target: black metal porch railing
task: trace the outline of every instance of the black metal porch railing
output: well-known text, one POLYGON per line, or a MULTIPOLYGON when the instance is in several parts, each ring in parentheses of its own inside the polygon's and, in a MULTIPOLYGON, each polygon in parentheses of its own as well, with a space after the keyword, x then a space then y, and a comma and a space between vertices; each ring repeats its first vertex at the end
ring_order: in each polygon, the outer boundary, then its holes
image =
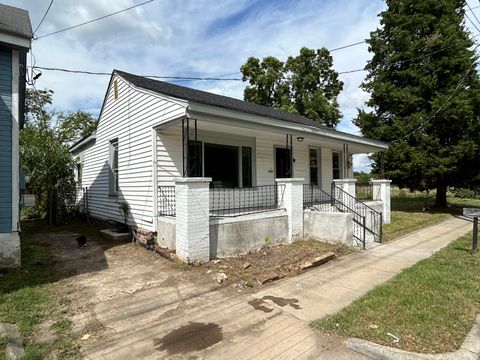
POLYGON ((356 184, 356 195, 355 197, 359 200, 373 200, 373 185, 371 184, 356 184))
POLYGON ((334 209, 331 209, 331 195, 324 191, 319 187, 312 184, 303 184, 303 208, 314 208, 320 211, 330 212, 334 209))
POLYGON ((278 193, 282 193, 282 189, 285 185, 267 185, 263 186, 257 186, 249 188, 210 188, 210 212, 211 216, 223 217, 228 216, 236 216, 275 210, 279 208, 278 201, 278 193))
POLYGON ((355 230, 355 222, 359 227, 361 226, 364 233, 364 238, 366 241, 366 231, 373 236, 374 241, 381 242, 382 238, 382 214, 345 191, 332 183, 332 188, 331 192, 332 196, 332 205, 337 206, 343 206, 347 208, 348 212, 352 212, 354 215, 354 232, 355 230))
POLYGON ((176 211, 175 186, 158 186, 158 215, 163 216, 176 216, 176 211))

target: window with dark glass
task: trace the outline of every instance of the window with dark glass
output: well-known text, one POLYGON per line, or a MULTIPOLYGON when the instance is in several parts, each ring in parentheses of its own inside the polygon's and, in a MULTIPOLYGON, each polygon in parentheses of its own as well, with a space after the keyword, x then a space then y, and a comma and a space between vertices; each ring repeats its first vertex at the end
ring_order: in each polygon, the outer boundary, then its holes
POLYGON ((340 153, 336 152, 333 152, 332 155, 332 163, 333 175, 333 179, 341 179, 340 159, 340 153))
POLYGON ((112 140, 110 143, 110 169, 109 190, 110 195, 116 195, 119 190, 119 177, 118 154, 118 140, 112 140))
POLYGON ((317 149, 310 148, 309 150, 310 164, 310 183, 318 186, 319 182, 318 181, 318 156, 317 149))
POLYGON ((212 177, 211 187, 217 187, 234 188, 239 186, 239 147, 205 143, 204 146, 204 172, 206 177, 212 177))
POLYGON ((276 178, 292 178, 292 163, 291 150, 284 148, 275 148, 275 170, 276 178))
POLYGON ((250 147, 242 147, 242 187, 252 187, 252 148, 250 147))
POLYGON ((77 180, 77 186, 80 187, 82 186, 82 163, 78 163, 76 164, 77 180))

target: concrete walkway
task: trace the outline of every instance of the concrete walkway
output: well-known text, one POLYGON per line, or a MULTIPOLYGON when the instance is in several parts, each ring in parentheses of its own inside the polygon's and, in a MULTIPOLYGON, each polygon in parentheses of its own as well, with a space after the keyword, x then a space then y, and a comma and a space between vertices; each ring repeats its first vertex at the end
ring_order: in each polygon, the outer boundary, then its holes
POLYGON ((299 309, 288 307, 282 308, 298 318, 307 321, 312 321, 336 313, 356 299, 366 293, 378 284, 385 282, 404 269, 429 256, 472 229, 472 225, 470 221, 459 218, 452 218, 441 223, 412 233, 389 243, 376 245, 364 252, 353 254, 337 261, 326 264, 315 270, 296 277, 290 278, 262 289, 257 295, 260 299, 264 295, 298 299, 299 309))
POLYGON ((451 219, 440 224, 420 231, 388 244, 376 246, 364 252, 354 254, 296 277, 279 281, 250 294, 226 292, 219 289, 201 289, 174 281, 167 281, 168 287, 157 286, 96 304, 93 309, 95 319, 109 330, 105 337, 83 347, 87 359, 159 359, 163 358, 202 359, 364 359, 368 357, 348 349, 341 343, 332 344, 328 339, 309 327, 309 321, 324 317, 339 310, 378 284, 392 277, 401 270, 430 255, 470 230, 472 223, 459 219, 451 219))

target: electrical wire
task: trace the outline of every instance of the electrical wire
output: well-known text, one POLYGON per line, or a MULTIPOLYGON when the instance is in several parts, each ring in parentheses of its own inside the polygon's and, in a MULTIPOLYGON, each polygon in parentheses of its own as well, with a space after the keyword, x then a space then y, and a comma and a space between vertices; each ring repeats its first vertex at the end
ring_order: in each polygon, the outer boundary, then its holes
POLYGON ((96 18, 87 21, 79 24, 62 29, 49 33, 33 38, 36 40, 50 36, 70 30, 76 28, 107 18, 124 12, 144 5, 152 2, 155 0, 147 0, 147 1, 140 3, 124 9, 96 18))
POLYGON ((54 1, 55 0, 51 0, 48 6, 44 15, 39 23, 35 29, 33 33, 35 36, 35 34, 39 28, 42 24, 46 17, 49 12, 50 9, 54 1))

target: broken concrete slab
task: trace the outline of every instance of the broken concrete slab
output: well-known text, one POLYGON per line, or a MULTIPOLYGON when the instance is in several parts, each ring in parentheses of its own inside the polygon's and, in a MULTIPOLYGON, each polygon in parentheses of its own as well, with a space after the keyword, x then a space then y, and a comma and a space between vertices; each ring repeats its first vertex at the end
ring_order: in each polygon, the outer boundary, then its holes
POLYGON ((118 232, 114 229, 106 229, 104 230, 100 230, 100 233, 106 237, 113 240, 120 241, 124 241, 129 240, 133 237, 130 233, 126 232, 118 232))

